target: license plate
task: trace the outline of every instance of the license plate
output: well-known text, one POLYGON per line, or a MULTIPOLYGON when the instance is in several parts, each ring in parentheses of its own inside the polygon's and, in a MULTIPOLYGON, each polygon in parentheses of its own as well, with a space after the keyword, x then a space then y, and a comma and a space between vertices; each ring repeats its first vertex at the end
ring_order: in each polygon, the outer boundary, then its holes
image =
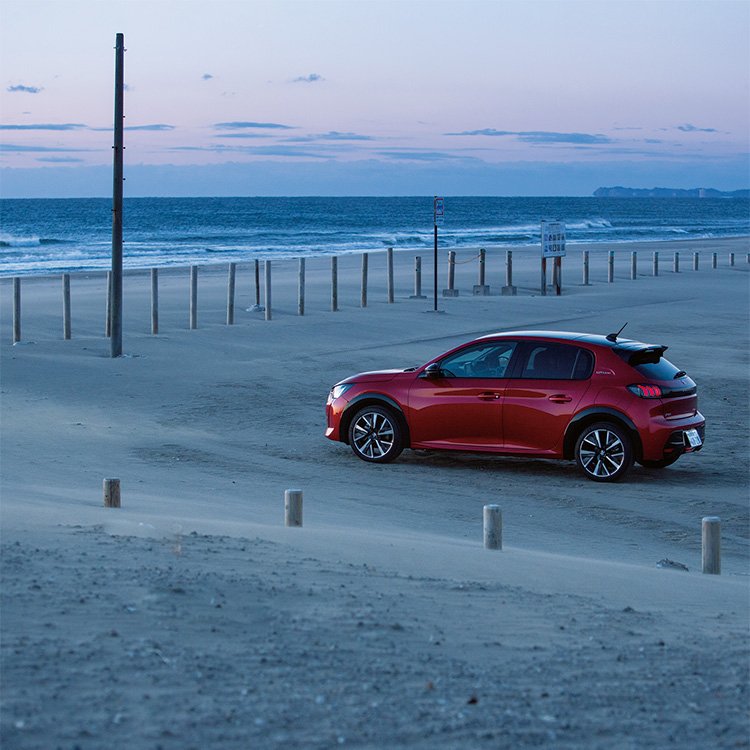
POLYGON ((696 429, 693 429, 685 431, 685 435, 688 441, 691 448, 697 448, 702 445, 702 441, 700 435, 696 429))

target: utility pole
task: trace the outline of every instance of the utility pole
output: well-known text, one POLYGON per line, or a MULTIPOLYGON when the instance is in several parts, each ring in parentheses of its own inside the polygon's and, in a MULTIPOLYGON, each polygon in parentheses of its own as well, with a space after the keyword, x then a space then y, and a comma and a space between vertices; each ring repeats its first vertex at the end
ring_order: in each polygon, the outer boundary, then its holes
POLYGON ((114 139, 112 231, 112 253, 111 292, 111 358, 122 356, 122 327, 123 289, 122 278, 123 260, 122 256, 123 234, 123 219, 122 215, 123 193, 123 127, 124 113, 123 109, 124 75, 124 35, 119 32, 116 37, 114 120, 114 139))

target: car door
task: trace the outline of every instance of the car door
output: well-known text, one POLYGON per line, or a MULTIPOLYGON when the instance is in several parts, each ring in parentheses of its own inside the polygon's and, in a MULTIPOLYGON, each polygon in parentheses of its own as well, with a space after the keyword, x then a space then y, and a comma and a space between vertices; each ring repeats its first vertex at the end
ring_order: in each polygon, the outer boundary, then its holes
POLYGON ((509 452, 558 455, 562 451, 564 432, 589 386, 594 363, 594 355, 585 348, 563 343, 540 341, 531 341, 523 344, 514 378, 509 380, 504 393, 503 408, 503 425, 504 449, 509 452))
POLYGON ((490 341, 470 345, 448 355, 438 362, 437 366, 422 372, 410 387, 408 403, 408 419, 412 447, 469 450, 499 450, 502 444, 502 399, 516 345, 514 341, 490 341))

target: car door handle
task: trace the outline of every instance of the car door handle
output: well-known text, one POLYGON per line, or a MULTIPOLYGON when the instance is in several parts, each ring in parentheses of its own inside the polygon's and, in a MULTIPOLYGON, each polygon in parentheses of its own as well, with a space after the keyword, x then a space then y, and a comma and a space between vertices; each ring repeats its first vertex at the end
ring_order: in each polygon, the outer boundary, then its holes
POLYGON ((572 401, 572 397, 565 394, 555 394, 548 397, 548 400, 555 403, 567 403, 572 401))
POLYGON ((496 392, 486 392, 479 394, 478 398, 481 400, 494 400, 499 399, 501 394, 496 392))

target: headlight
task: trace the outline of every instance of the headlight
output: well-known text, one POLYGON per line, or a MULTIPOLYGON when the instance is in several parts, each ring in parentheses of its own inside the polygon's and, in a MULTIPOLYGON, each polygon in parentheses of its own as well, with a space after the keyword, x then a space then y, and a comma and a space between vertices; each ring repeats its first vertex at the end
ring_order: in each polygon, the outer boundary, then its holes
POLYGON ((347 383, 345 384, 338 384, 334 386, 331 390, 331 396, 334 400, 340 397, 354 385, 353 383, 347 383))

